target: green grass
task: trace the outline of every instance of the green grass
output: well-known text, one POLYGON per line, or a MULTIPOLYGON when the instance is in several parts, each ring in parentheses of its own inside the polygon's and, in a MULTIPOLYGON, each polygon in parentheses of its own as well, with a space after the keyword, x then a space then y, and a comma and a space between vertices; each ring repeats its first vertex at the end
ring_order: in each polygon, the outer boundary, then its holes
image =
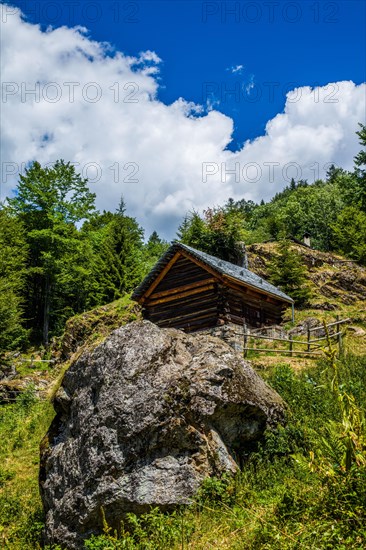
POLYGON ((43 524, 43 517, 38 487, 39 449, 39 443, 46 432, 54 414, 53 409, 50 402, 36 400, 32 386, 27 391, 20 395, 15 404, 0 406, 0 547, 15 550, 26 550, 39 547, 40 535, 43 524))
MULTIPOLYGON (((334 466, 335 475, 326 477, 320 467, 311 467, 310 453, 314 452, 325 460, 334 459, 324 441, 331 444, 327 430, 331 421, 341 428, 342 415, 331 386, 332 374, 324 361, 312 368, 296 374, 288 364, 280 364, 266 372, 267 381, 283 396, 289 405, 287 425, 266 434, 265 441, 235 479, 207 480, 193 505, 169 515, 154 511, 140 518, 130 516, 119 537, 106 529, 104 535, 93 538, 86 543, 88 549, 107 548, 149 549, 154 550, 165 548, 180 549, 269 549, 287 550, 294 549, 363 549, 366 545, 366 467, 354 467, 346 473, 334 466)), ((353 394, 359 407, 366 408, 366 358, 346 356, 339 371, 342 390, 353 394)))
MULTIPOLYGON (((321 550, 325 549, 360 550, 366 547, 366 467, 360 458, 366 457, 366 430, 364 424, 357 440, 360 464, 347 471, 342 470, 344 416, 331 385, 332 375, 325 361, 311 359, 250 352, 249 357, 262 376, 288 403, 287 425, 267 434, 257 452, 252 455, 242 472, 234 478, 210 479, 205 482, 194 503, 169 515, 153 510, 139 518, 131 514, 121 522, 121 528, 118 534, 109 529, 107 516, 103 534, 92 538, 84 544, 90 550, 106 549, 149 550, 187 549, 194 550, 224 549, 239 550, 321 550)), ((92 349, 116 328, 141 316, 138 306, 126 296, 120 300, 68 319, 64 335, 52 351, 53 355, 64 361, 62 365, 51 369, 47 363, 36 362, 33 368, 27 362, 15 361, 20 377, 36 380, 37 374, 53 382, 48 401, 36 399, 32 385, 12 405, 0 405, 0 547, 9 550, 27 550, 41 548, 43 517, 38 487, 39 445, 49 426, 54 414, 50 400, 57 390, 66 369, 85 349, 92 349)), ((345 341, 348 352, 339 365, 341 391, 353 396, 357 410, 366 410, 366 340, 349 333, 345 341)), ((337 305, 337 311, 321 311, 315 307, 296 310, 295 323, 312 316, 332 322, 337 312, 342 318, 351 317, 352 323, 366 329, 366 313, 362 302, 344 303, 341 294, 328 299, 321 294, 319 288, 312 282, 314 294, 313 304, 329 301, 337 305)), ((46 352, 31 349, 20 358, 50 359, 46 352)), ((291 311, 287 310, 285 328, 291 328, 291 311)), ((333 272, 333 268, 327 265, 316 271, 333 272)), ((259 348, 268 345, 258 341, 259 348)))
MULTIPOLYGON (((330 426, 335 425, 337 435, 342 430, 342 411, 331 387, 332 373, 324 360, 296 373, 286 361, 261 373, 289 404, 287 425, 270 431, 256 453, 252 455, 242 472, 234 478, 210 479, 205 482, 194 503, 171 514, 163 514, 156 509, 138 518, 132 514, 125 518, 118 535, 109 529, 107 516, 103 535, 89 539, 84 546, 90 550, 107 549, 152 550, 167 549, 233 549, 321 550, 330 548, 360 550, 366 546, 366 467, 354 465, 349 471, 343 471, 336 454, 339 441, 331 435, 330 426), (333 472, 331 476, 324 471, 324 464, 329 466, 333 472), (312 463, 310 452, 316 457, 312 463)), ((39 443, 51 420, 53 412, 49 402, 35 400, 31 387, 14 405, 2 406, 0 410, 0 541, 5 549, 26 550, 39 547, 43 520, 37 483, 39 443)), ((341 391, 353 396, 357 407, 364 410, 366 406, 366 357, 347 354, 338 366, 341 391)), ((366 441, 362 451, 366 458, 366 441)))

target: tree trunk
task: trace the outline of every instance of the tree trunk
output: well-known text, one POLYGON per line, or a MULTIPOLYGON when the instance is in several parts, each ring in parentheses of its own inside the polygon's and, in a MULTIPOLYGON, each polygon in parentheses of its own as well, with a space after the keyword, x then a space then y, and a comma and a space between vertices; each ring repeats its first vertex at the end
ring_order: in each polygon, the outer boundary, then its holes
POLYGON ((50 306, 51 285, 49 277, 48 276, 46 277, 45 288, 44 304, 43 321, 43 344, 47 346, 49 342, 48 340, 49 328, 50 306))

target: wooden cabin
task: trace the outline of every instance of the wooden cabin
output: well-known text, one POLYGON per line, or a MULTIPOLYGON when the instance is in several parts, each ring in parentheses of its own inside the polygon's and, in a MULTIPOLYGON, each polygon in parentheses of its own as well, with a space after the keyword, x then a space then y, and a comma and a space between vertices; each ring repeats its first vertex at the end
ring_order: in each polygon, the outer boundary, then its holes
POLYGON ((174 243, 162 257, 134 292, 132 298, 143 306, 143 316, 160 327, 175 327, 189 332, 232 323, 243 326, 244 323, 250 327, 257 327, 280 324, 284 310, 290 305, 293 305, 293 300, 277 288, 249 270, 217 258, 180 243, 174 243))

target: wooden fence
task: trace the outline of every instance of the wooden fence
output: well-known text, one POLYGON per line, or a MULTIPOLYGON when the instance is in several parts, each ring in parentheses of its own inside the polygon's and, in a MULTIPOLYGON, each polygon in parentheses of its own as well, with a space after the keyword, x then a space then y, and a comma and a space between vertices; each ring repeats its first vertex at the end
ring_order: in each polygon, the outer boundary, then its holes
POLYGON ((287 354, 291 356, 296 355, 304 355, 312 357, 323 355, 321 351, 322 346, 321 342, 329 339, 335 339, 339 353, 341 353, 343 342, 343 333, 340 329, 340 325, 350 322, 350 319, 340 319, 337 315, 337 320, 324 326, 307 327, 307 340, 295 340, 291 334, 288 338, 280 338, 250 333, 244 325, 244 344, 243 349, 244 353, 244 357, 247 357, 248 351, 252 351, 261 353, 274 353, 287 354), (256 339, 266 340, 274 342, 282 342, 287 348, 278 349, 267 347, 257 347, 255 341, 253 347, 249 346, 250 340, 258 340, 256 339), (317 338, 313 335, 316 331, 329 333, 317 338), (296 346, 304 347, 304 349, 295 349, 296 346))

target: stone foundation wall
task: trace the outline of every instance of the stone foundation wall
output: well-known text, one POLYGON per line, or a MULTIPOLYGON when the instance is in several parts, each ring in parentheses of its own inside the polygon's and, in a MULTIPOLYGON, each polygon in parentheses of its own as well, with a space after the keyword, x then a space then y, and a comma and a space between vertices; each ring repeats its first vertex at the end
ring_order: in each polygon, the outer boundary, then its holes
POLYGON ((217 337, 229 344, 234 350, 241 352, 243 351, 244 343, 244 338, 243 327, 232 323, 230 323, 220 326, 214 327, 200 331, 200 334, 205 334, 217 337))
MULTIPOLYGON (((200 334, 207 334, 221 339, 227 343, 235 350, 239 352, 243 352, 244 346, 244 327, 242 326, 231 323, 227 323, 227 324, 200 331, 200 334)), ((257 328, 246 327, 247 333, 254 335, 256 334, 278 338, 287 338, 287 333, 280 325, 274 325, 272 326, 257 328)))

